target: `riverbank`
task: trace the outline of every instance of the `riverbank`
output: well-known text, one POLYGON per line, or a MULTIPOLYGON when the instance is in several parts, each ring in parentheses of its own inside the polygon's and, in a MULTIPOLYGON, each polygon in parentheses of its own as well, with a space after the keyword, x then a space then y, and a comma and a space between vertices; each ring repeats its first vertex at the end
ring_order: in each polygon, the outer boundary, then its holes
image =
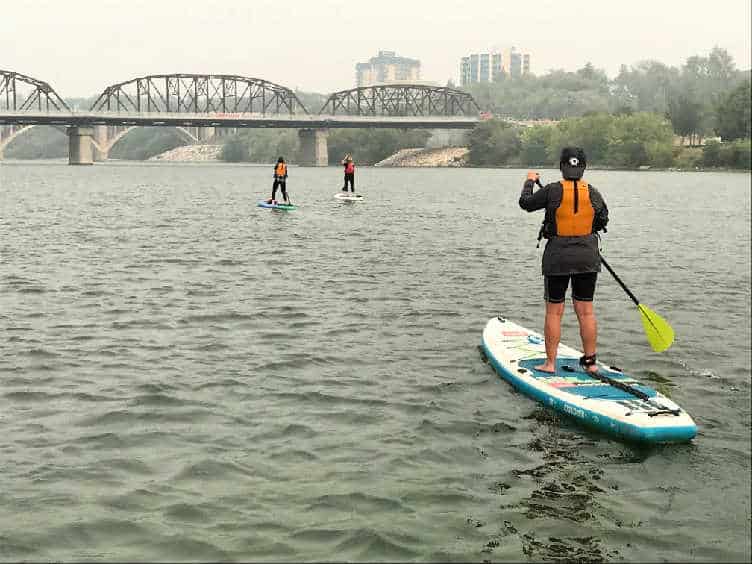
POLYGON ((375 167, 463 167, 467 166, 467 157, 469 150, 465 147, 450 147, 436 149, 414 148, 402 149, 393 155, 374 164, 375 167))
POLYGON ((187 146, 181 146, 159 154, 149 158, 148 161, 192 162, 197 162, 220 161, 219 157, 222 149, 222 145, 189 145, 187 146))

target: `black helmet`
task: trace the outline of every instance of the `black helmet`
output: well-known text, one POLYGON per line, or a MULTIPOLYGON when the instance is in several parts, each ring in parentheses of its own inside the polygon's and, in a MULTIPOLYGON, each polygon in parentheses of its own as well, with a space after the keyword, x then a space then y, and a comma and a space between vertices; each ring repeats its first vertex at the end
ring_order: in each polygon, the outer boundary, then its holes
POLYGON ((578 180, 582 177, 587 164, 584 150, 579 147, 566 147, 562 149, 559 167, 565 179, 570 180, 578 180))
POLYGON ((284 162, 284 158, 281 156, 279 157, 277 162, 279 163, 283 163, 284 162))

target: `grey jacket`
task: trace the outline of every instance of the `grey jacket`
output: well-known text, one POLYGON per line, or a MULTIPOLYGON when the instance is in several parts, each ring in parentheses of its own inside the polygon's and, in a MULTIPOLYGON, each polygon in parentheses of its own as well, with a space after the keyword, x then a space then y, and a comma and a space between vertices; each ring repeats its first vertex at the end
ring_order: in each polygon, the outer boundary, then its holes
POLYGON ((608 210, 606 204, 598 190, 588 184, 590 201, 594 211, 593 233, 585 236, 556 236, 556 211, 561 203, 563 186, 560 182, 552 183, 533 193, 534 182, 527 179, 522 190, 519 201, 520 207, 529 212, 545 209, 546 213, 543 228, 544 235, 548 240, 543 254, 542 267, 542 275, 568 275, 582 273, 600 272, 601 268, 597 231, 604 230, 608 221, 608 210))

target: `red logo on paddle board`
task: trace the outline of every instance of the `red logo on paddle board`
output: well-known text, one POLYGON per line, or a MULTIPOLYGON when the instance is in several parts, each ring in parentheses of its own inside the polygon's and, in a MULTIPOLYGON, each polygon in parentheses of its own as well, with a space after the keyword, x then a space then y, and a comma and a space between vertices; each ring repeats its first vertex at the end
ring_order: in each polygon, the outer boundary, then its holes
POLYGON ((527 336, 528 334, 527 332, 519 330, 505 330, 507 331, 502 331, 502 335, 507 336, 527 336))

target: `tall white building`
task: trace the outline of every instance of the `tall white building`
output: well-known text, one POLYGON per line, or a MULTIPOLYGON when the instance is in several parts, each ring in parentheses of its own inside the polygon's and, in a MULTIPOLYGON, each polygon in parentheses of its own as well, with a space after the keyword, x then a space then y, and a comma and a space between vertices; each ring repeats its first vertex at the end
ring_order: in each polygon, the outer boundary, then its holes
POLYGON ((465 86, 475 83, 485 83, 500 80, 504 75, 515 78, 530 72, 530 54, 517 52, 514 47, 501 51, 494 51, 487 53, 472 54, 461 59, 460 68, 460 86, 465 86))

